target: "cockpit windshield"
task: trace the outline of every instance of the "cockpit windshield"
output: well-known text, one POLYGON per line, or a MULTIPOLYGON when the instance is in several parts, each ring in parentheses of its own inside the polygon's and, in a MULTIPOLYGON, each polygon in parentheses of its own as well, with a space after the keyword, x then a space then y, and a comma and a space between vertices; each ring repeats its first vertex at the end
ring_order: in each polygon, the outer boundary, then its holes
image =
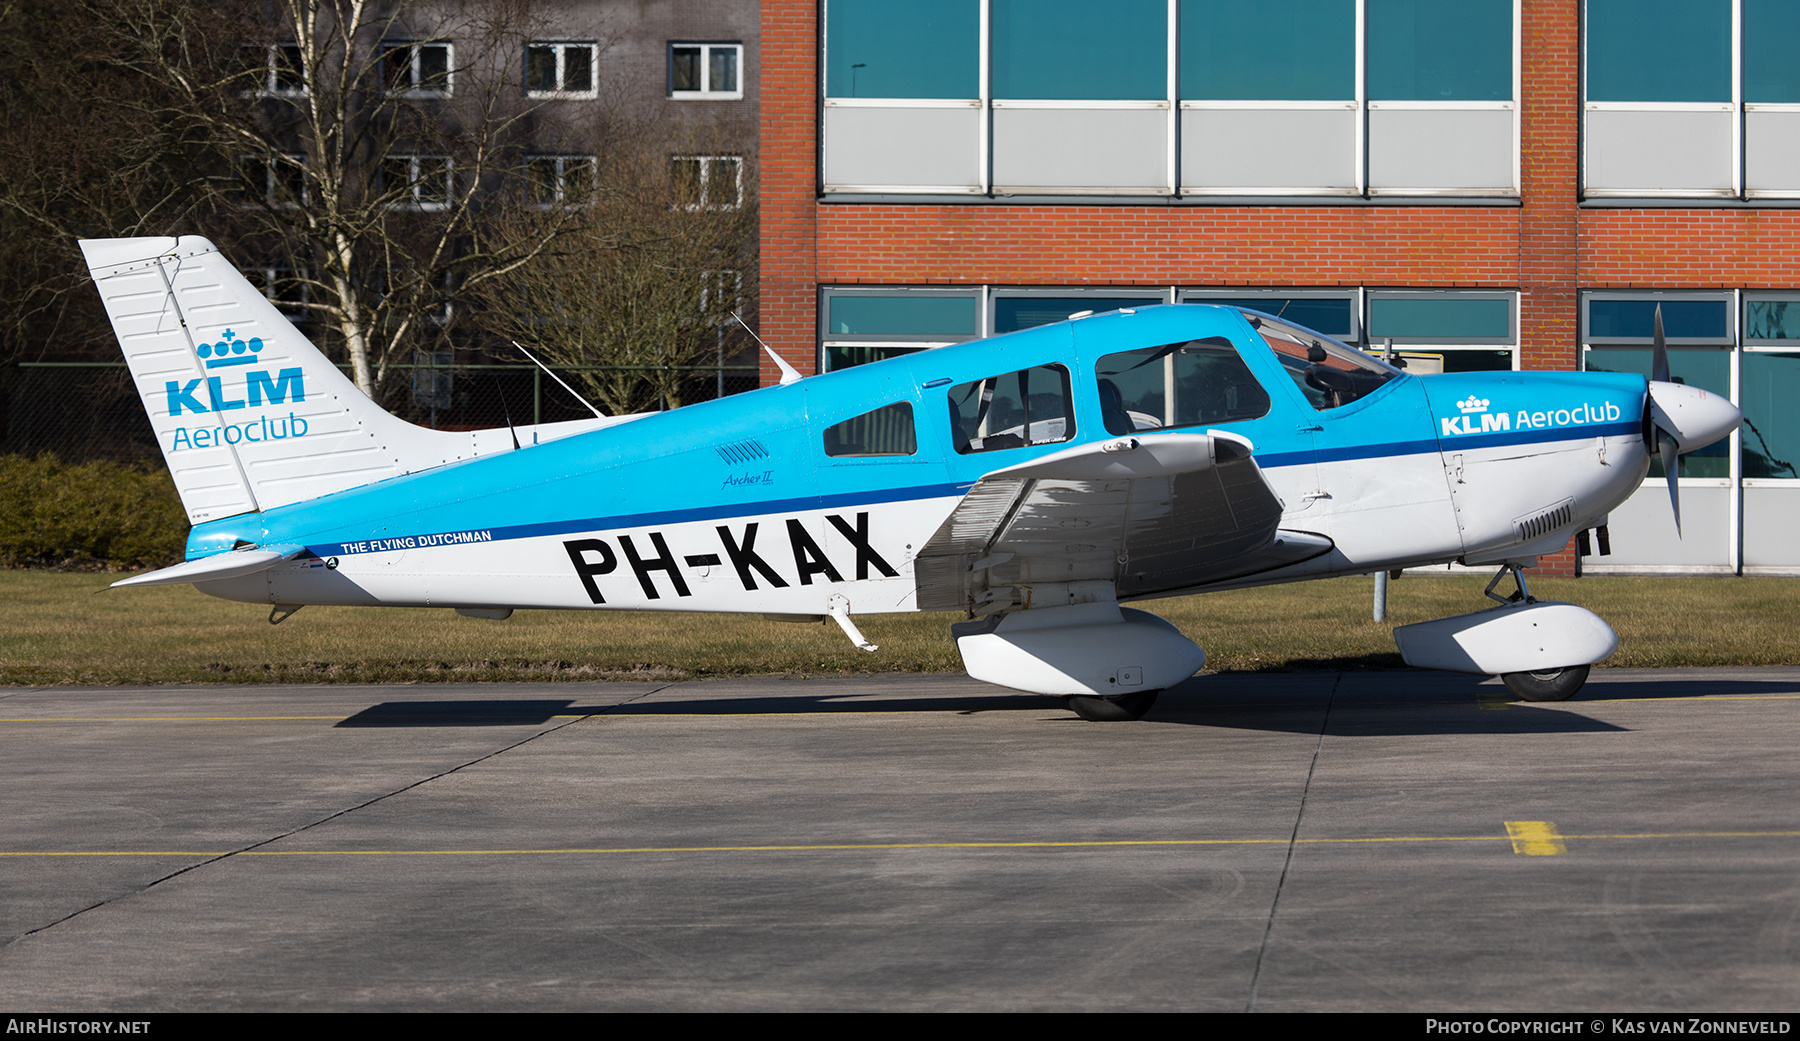
POLYGON ((1264 313, 1240 308, 1246 319, 1274 351, 1289 375, 1316 410, 1324 411, 1346 405, 1376 390, 1401 374, 1401 370, 1376 357, 1317 332, 1264 313))

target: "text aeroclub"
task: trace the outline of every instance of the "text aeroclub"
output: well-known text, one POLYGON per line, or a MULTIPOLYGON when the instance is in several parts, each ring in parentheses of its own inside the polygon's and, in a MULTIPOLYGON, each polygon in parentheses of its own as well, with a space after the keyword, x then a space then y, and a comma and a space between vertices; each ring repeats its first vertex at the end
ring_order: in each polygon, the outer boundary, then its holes
MULTIPOLYGON (((663 532, 654 530, 645 536, 650 545, 647 556, 629 534, 616 536, 619 549, 648 600, 662 598, 651 573, 663 572, 677 597, 692 596, 681 566, 692 568, 719 566, 723 561, 718 553, 674 554, 663 532)), ((745 591, 759 590, 758 576, 772 588, 787 588, 791 583, 756 547, 762 522, 747 522, 736 532, 731 525, 718 525, 714 530, 745 591)), ((785 518, 785 531, 798 585, 811 585, 818 575, 833 583, 845 581, 844 572, 833 562, 799 517, 785 518)), ((592 603, 606 603, 596 578, 614 573, 620 560, 607 539, 594 538, 564 541, 565 550, 592 603)), ((856 581, 870 578, 871 569, 883 577, 896 577, 898 573, 870 544, 868 512, 859 512, 853 523, 838 514, 826 515, 826 520, 855 549, 853 572, 856 581)))

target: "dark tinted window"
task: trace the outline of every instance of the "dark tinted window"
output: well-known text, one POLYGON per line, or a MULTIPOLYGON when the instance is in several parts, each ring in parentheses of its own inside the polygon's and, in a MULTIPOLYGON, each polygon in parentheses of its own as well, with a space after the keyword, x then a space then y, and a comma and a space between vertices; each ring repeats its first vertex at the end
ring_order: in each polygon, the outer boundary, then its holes
POLYGON ((960 453, 966 454, 1066 441, 1075 433, 1068 370, 1057 364, 1026 369, 955 386, 948 394, 955 448, 960 453))
POLYGON ((908 456, 917 451, 913 412, 910 402, 900 402, 874 410, 828 428, 823 435, 825 454, 831 457, 908 456))
POLYGON ((1102 410, 1102 418, 1108 432, 1117 435, 1155 429, 1230 422, 1261 417, 1269 411, 1270 399, 1229 339, 1214 337, 1103 356, 1095 370, 1102 410))

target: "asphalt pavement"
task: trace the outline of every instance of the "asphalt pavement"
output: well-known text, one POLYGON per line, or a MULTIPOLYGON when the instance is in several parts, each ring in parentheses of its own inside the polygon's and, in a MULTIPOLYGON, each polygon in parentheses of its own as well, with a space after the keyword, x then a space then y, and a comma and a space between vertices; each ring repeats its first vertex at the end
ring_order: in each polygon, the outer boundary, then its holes
POLYGON ((1 688, 0 1006, 23 1011, 378 1010, 983 1010, 1790 1011, 1800 1004, 1800 668, 1600 671, 1574 701, 1517 704, 1496 680, 1423 672, 1206 675, 1175 688, 1139 723, 1081 723, 1058 702, 940 675, 577 684, 1 688))

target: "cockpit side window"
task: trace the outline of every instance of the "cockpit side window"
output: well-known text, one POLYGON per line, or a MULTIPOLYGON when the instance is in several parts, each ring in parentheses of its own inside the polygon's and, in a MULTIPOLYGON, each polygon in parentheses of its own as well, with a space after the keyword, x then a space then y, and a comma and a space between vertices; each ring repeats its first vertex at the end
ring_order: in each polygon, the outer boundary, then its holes
POLYGON ((968 454, 1066 441, 1075 435, 1070 375, 1062 365, 1043 365, 951 387, 947 397, 956 452, 968 454))
POLYGON ((1321 334, 1265 315, 1245 311, 1245 317, 1274 351, 1289 375, 1316 410, 1324 411, 1340 407, 1367 395, 1401 374, 1399 370, 1365 353, 1321 334))
POLYGON ((1224 337, 1212 337, 1107 355, 1101 358, 1095 369, 1104 425, 1110 434, 1121 435, 1146 430, 1223 423, 1259 418, 1269 412, 1270 397, 1253 376, 1233 343, 1224 337))
POLYGON ((823 436, 825 455, 836 458, 853 457, 910 456, 916 453, 917 445, 912 406, 910 402, 898 402, 863 414, 827 428, 823 436))

